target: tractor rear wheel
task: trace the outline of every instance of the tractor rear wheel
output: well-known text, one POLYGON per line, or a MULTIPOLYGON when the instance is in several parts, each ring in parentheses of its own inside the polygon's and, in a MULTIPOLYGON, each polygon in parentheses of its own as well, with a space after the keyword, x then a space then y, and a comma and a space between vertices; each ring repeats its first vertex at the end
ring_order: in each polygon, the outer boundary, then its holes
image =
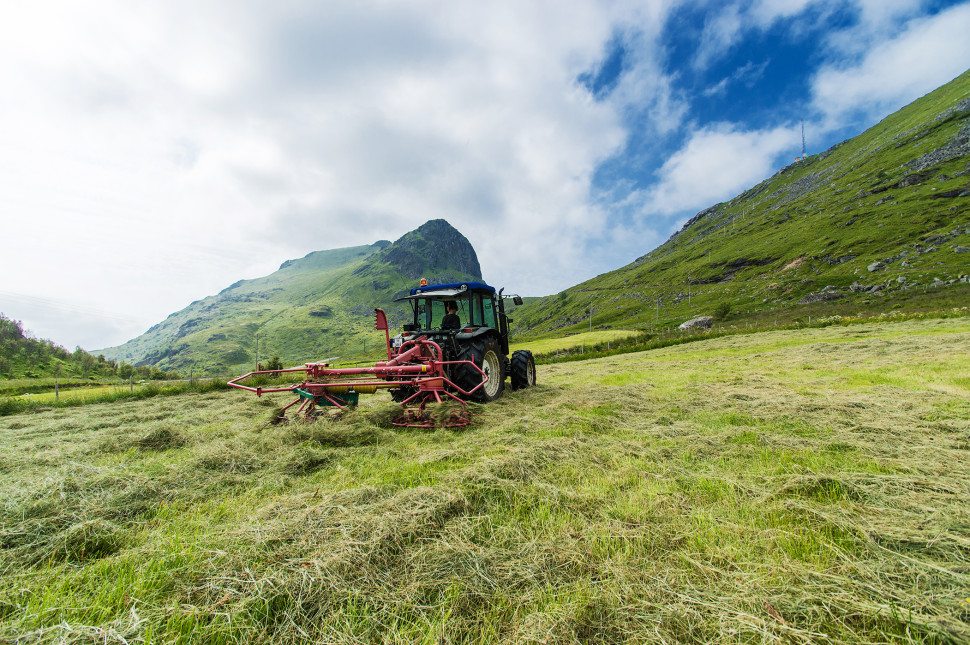
MULTIPOLYGON (((505 384, 505 358, 499 352, 498 344, 493 337, 483 339, 474 339, 460 345, 457 360, 469 360, 482 369, 488 377, 488 381, 467 398, 484 403, 493 401, 502 395, 505 384)), ((479 372, 471 368, 463 366, 453 366, 453 380, 458 386, 467 391, 471 390, 481 383, 482 378, 479 372)))
POLYGON ((526 350, 518 350, 512 353, 511 364, 511 386, 514 391, 528 387, 534 386, 536 382, 536 374, 534 357, 530 351, 526 350))

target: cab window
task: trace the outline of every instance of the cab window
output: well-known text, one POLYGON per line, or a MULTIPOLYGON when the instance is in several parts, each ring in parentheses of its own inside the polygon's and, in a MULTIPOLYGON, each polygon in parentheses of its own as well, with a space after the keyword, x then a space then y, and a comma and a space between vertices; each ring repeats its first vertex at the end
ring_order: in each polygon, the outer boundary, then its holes
POLYGON ((446 313, 444 302, 439 300, 429 300, 427 308, 429 315, 426 324, 425 329, 435 329, 440 328, 444 317, 446 313))
POLYGON ((471 321, 471 316, 468 312, 469 302, 467 298, 460 298, 454 302, 458 305, 458 318, 461 322, 463 328, 467 324, 470 319, 471 321))
POLYGON ((482 310, 479 296, 473 295, 468 299, 469 307, 469 324, 478 326, 482 325, 482 310))
POLYGON ((483 315, 484 325, 497 329, 497 327, 493 299, 487 296, 481 296, 481 301, 483 308, 483 315))

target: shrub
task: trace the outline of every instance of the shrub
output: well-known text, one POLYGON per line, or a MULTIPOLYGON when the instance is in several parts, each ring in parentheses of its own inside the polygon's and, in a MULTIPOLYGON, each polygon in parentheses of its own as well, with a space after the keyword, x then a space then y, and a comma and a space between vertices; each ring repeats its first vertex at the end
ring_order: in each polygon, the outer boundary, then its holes
POLYGON ((731 303, 724 301, 719 304, 715 309, 713 315, 716 320, 721 321, 726 320, 730 316, 732 309, 731 303))

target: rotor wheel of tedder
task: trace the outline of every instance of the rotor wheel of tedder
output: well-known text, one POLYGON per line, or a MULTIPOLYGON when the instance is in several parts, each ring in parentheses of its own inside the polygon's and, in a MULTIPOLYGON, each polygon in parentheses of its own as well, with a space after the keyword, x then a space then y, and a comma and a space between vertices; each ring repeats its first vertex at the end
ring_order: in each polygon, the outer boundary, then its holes
POLYGON ((391 395, 393 401, 399 403, 403 402, 417 392, 416 388, 412 387, 402 387, 388 390, 391 395))
POLYGON ((518 350, 512 353, 511 362, 511 386, 513 390, 517 390, 536 385, 536 376, 535 361, 531 351, 525 350, 518 350))
MULTIPOLYGON (((493 401, 501 396, 505 385, 505 359, 499 351, 498 344, 493 337, 481 339, 474 339, 462 344, 459 348, 457 360, 471 360, 484 371, 488 377, 488 381, 468 398, 474 401, 485 403, 493 401)), ((481 375, 475 370, 459 365, 453 371, 452 379, 458 386, 467 391, 477 386, 481 381, 481 375)))

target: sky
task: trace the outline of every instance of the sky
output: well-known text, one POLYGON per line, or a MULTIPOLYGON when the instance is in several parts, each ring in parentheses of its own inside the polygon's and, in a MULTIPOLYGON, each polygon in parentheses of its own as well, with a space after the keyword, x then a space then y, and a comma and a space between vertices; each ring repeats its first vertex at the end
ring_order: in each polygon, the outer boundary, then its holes
POLYGON ((524 295, 549 294, 630 262, 661 243, 694 213, 745 190, 790 163, 801 150, 800 123, 804 120, 808 153, 821 152, 970 68, 970 3, 921 0, 585 1, 429 1, 279 2, 185 0, 53 2, 0 3, 0 313, 22 321, 36 336, 89 350, 121 343, 187 305, 236 281, 268 274, 284 261, 317 250, 395 239, 430 219, 445 218, 468 237, 477 250, 486 280, 524 295))

